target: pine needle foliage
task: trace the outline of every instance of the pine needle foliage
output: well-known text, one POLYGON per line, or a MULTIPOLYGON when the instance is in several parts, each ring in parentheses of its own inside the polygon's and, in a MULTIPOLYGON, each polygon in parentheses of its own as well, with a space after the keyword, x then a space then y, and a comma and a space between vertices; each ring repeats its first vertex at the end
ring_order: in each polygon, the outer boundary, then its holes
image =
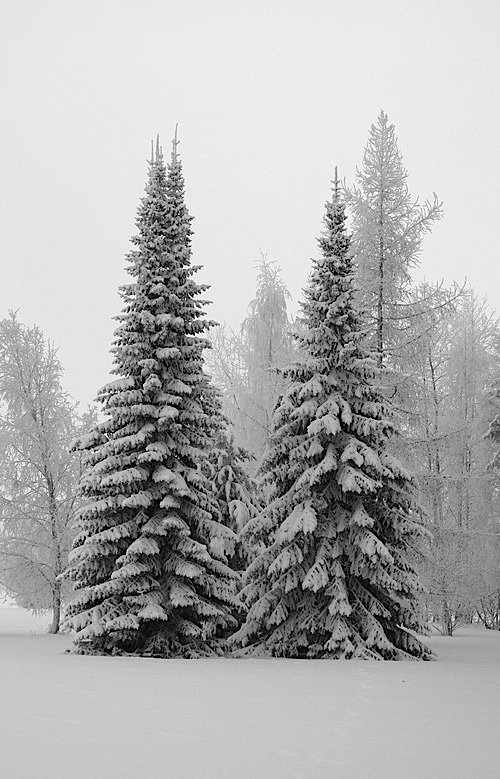
POLYGON ((263 461, 262 475, 271 497, 268 507, 245 527, 245 533, 265 542, 267 548, 248 566, 242 595, 249 609, 246 621, 232 640, 239 653, 258 653, 297 658, 372 658, 377 659, 430 658, 430 653, 414 634, 424 630, 419 603, 420 585, 415 564, 415 551, 425 537, 414 495, 414 480, 390 453, 386 444, 396 432, 389 407, 377 385, 378 367, 362 344, 366 336, 354 302, 353 274, 345 212, 336 177, 332 200, 326 205, 325 230, 319 241, 322 257, 315 262, 303 305, 304 333, 299 335, 300 357, 285 373, 289 384, 276 410, 271 445, 263 461))
POLYGON ((197 268, 191 265, 191 220, 184 202, 184 180, 175 140, 168 172, 158 140, 151 160, 146 192, 137 213, 138 233, 132 240, 134 247, 127 257, 133 281, 120 289, 124 304, 112 349, 116 378, 98 393, 105 419, 76 444, 84 454, 86 471, 80 488, 87 501, 79 514, 79 533, 74 543, 69 574, 75 583, 75 596, 67 611, 67 623, 75 630, 77 651, 95 653, 132 653, 163 657, 198 656, 216 651, 216 633, 234 625, 235 575, 228 565, 226 549, 234 543, 234 533, 220 522, 220 511, 202 467, 218 427, 211 413, 213 398, 209 382, 203 371, 203 353, 209 344, 203 333, 209 328, 200 294, 207 288, 192 279, 197 268))
POLYGON ((243 531, 248 522, 256 517, 262 509, 262 505, 255 482, 248 475, 246 468, 251 456, 243 449, 235 444, 234 438, 227 429, 222 429, 217 439, 217 448, 213 450, 213 458, 211 464, 211 479, 221 515, 221 521, 233 531, 236 537, 236 542, 233 553, 230 559, 230 564, 236 571, 243 572, 250 561, 255 555, 255 550, 243 540, 243 531))

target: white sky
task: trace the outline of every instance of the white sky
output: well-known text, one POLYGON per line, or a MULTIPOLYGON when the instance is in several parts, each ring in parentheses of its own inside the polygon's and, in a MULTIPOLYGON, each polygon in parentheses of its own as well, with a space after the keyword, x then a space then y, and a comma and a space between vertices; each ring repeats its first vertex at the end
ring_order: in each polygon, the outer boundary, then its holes
POLYGON ((146 177, 150 140, 158 131, 166 151, 178 121, 190 213, 195 216, 194 261, 205 266, 199 278, 212 284, 209 316, 237 327, 253 294, 256 262, 260 248, 279 263, 295 300, 299 297, 309 269, 335 164, 350 183, 361 160, 370 125, 384 107, 395 126, 413 194, 425 199, 435 191, 444 202, 445 216, 426 240, 421 269, 428 279, 467 280, 500 311, 498 237, 500 199, 499 142, 499 62, 500 4, 494 0, 289 0, 170 0, 135 2, 124 0, 2 0, 0 30, 0 317, 17 308, 22 322, 37 323, 56 344, 66 372, 65 385, 75 398, 87 403, 109 376, 109 348, 115 323, 111 319, 122 307, 116 288, 126 280, 124 259, 146 177))

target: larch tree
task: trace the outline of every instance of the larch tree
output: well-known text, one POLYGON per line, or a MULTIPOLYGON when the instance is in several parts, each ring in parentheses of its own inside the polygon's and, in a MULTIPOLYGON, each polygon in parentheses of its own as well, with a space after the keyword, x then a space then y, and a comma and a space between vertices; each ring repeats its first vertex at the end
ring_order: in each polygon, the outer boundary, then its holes
POLYGON ((227 549, 234 546, 234 533, 222 523, 217 502, 202 468, 220 425, 212 415, 214 399, 207 376, 203 373, 203 354, 209 344, 203 333, 209 328, 200 294, 207 288, 192 279, 197 267, 191 265, 191 219, 184 203, 184 183, 176 139, 167 172, 158 140, 151 161, 145 195, 138 210, 138 233, 132 240, 134 247, 127 257, 133 281, 120 289, 124 304, 112 348, 116 378, 98 393, 105 419, 77 444, 84 453, 86 469, 81 486, 86 503, 79 513, 79 531, 71 557, 70 576, 75 583, 75 596, 67 611, 67 622, 76 632, 77 651, 95 653, 130 653, 166 657, 203 655, 217 650, 217 635, 237 623, 233 615, 237 575, 228 566, 227 549))
POLYGON ((373 344, 379 365, 386 364, 391 368, 404 351, 407 341, 414 338, 415 301, 409 294, 411 286, 411 271, 418 263, 424 235, 442 215, 442 205, 435 194, 433 201, 422 204, 412 198, 407 187, 408 174, 403 165, 402 157, 398 148, 394 125, 388 123, 387 113, 381 111, 376 124, 372 126, 361 169, 357 173, 355 187, 344 192, 353 217, 353 247, 358 275, 357 282, 361 304, 368 318, 373 334, 373 344))
POLYGON ((80 470, 79 457, 70 452, 70 446, 80 427, 75 406, 61 387, 62 367, 52 343, 47 342, 38 326, 28 327, 19 322, 15 314, 0 322, 0 584, 19 606, 37 612, 52 609, 53 617, 50 632, 59 632, 62 602, 66 589, 58 578, 65 569, 75 530, 76 495, 80 470))
POLYGON ((246 526, 246 533, 267 543, 264 551, 249 565, 242 595, 249 609, 246 621, 232 639, 242 653, 253 651, 276 656, 323 658, 429 659, 430 652, 413 633, 425 630, 420 611, 421 588, 416 569, 415 552, 425 536, 415 499, 413 479, 387 449, 387 440, 395 433, 389 407, 376 385, 379 370, 362 344, 365 335, 354 301, 353 274, 345 212, 336 175, 332 201, 327 203, 324 234, 319 241, 322 257, 315 262, 303 305, 304 334, 300 336, 299 360, 286 371, 288 385, 276 410, 270 447, 262 463, 263 478, 272 495, 268 507, 246 526))

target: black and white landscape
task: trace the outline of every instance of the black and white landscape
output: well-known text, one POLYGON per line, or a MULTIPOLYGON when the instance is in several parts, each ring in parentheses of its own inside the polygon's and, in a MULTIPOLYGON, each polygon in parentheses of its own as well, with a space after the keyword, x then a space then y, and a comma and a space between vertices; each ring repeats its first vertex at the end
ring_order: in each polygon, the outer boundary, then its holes
POLYGON ((145 3, 63 4, 7 3, 0 33, 5 108, 0 149, 3 283, 0 292, 0 573, 1 775, 12 777, 147 776, 190 777, 497 776, 500 666, 500 333, 496 225, 499 175, 497 146, 498 10, 489 4, 407 2, 145 3))

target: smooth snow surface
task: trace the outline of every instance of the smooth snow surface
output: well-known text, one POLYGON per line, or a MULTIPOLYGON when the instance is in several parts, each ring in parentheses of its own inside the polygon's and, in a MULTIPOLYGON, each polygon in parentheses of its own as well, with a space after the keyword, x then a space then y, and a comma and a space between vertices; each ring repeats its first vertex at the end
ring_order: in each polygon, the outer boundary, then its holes
POLYGON ((439 655, 438 662, 304 661, 276 660, 151 660, 139 658, 80 657, 63 653, 72 641, 68 636, 41 635, 50 618, 32 618, 16 609, 0 609, 0 778, 74 778, 195 779, 199 777, 270 779, 285 777, 331 778, 412 777, 500 777, 500 633, 476 628, 463 628, 455 638, 435 637, 428 641, 439 655))

